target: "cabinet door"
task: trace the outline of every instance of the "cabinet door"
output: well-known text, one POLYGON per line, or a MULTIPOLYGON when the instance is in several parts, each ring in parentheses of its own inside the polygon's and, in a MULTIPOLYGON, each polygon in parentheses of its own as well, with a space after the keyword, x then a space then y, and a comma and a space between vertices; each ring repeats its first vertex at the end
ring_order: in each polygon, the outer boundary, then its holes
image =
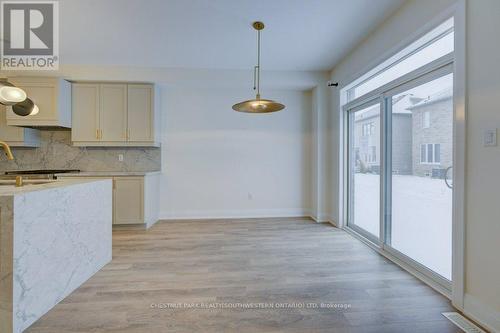
POLYGON ((154 93, 152 85, 142 84, 130 84, 128 87, 128 141, 137 142, 146 142, 154 140, 154 128, 153 95, 154 93))
POLYGON ((144 182, 142 177, 118 177, 114 179, 113 209, 114 209, 113 215, 114 217, 113 224, 144 224, 143 187, 144 182))
POLYGON ((100 84, 100 119, 101 141, 116 142, 122 142, 126 141, 127 135, 127 84, 100 84))
POLYGON ((72 141, 76 142, 81 141, 98 141, 99 139, 98 131, 99 125, 99 84, 75 83, 72 86, 72 141))
POLYGON ((25 79, 21 78, 16 78, 11 80, 13 84, 23 89, 31 100, 38 106, 39 110, 38 114, 25 117, 18 116, 9 108, 7 115, 7 119, 12 120, 19 120, 17 119, 25 120, 29 117, 30 120, 45 121, 53 120, 58 118, 57 99, 57 88, 58 90, 57 80, 53 79, 33 79, 29 78, 25 79))

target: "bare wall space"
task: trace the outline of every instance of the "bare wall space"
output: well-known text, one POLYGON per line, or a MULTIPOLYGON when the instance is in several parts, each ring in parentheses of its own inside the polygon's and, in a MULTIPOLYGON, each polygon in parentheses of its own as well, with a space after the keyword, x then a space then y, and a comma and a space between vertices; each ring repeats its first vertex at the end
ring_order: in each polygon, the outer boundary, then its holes
POLYGON ((298 216, 307 215, 310 208, 311 181, 309 176, 312 164, 311 133, 311 92, 266 90, 266 94, 287 105, 285 110, 277 113, 258 116, 233 112, 230 107, 236 101, 251 98, 251 92, 247 89, 209 89, 171 88, 163 94, 166 111, 164 122, 162 153, 163 174, 161 188, 161 218, 203 218, 277 216, 298 216))

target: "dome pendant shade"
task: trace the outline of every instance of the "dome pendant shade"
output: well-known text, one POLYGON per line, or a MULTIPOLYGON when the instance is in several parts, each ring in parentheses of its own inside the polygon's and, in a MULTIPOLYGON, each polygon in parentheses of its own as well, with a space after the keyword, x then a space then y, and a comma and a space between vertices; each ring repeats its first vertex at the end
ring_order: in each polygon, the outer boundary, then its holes
POLYGON ((39 111, 38 107, 37 107, 31 99, 27 98, 22 102, 18 103, 12 106, 12 110, 16 115, 23 116, 34 115, 38 113, 39 111))
POLYGON ((16 87, 10 83, 4 81, 0 81, 0 104, 8 106, 24 101, 27 97, 26 92, 20 88, 16 87))
POLYGON ((233 105, 232 109, 239 112, 250 113, 270 113, 274 112, 279 111, 285 108, 285 105, 271 100, 257 98, 255 99, 249 100, 233 105))
POLYGON ((252 24, 253 28, 257 31, 258 35, 257 52, 257 64, 254 68, 254 87, 253 89, 257 91, 256 98, 251 100, 244 101, 236 104, 232 106, 232 109, 239 112, 250 113, 270 113, 283 110, 286 106, 273 100, 263 99, 260 98, 260 33, 264 28, 264 23, 256 21, 252 24))

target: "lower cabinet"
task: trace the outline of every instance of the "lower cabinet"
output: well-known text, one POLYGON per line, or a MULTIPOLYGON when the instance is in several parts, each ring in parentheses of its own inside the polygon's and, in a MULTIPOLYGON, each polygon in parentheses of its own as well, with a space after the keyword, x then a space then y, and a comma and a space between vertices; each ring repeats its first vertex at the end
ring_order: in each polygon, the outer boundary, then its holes
POLYGON ((144 181, 143 177, 138 178, 132 177, 128 177, 124 178, 113 178, 113 224, 139 224, 144 223, 144 181))
POLYGON ((158 221, 159 201, 159 174, 146 175, 142 176, 98 176, 58 176, 58 179, 94 179, 111 178, 113 181, 113 225, 142 225, 149 227, 158 221))

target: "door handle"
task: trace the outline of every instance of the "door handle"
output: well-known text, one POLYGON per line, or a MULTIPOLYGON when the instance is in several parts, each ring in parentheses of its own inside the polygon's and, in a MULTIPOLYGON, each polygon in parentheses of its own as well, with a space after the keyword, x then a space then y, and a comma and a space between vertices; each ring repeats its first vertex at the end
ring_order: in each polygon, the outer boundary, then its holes
POLYGON ((450 183, 448 180, 448 176, 449 172, 454 168, 452 167, 448 167, 445 172, 444 176, 444 180, 447 187, 451 189, 453 189, 453 183, 450 183))

